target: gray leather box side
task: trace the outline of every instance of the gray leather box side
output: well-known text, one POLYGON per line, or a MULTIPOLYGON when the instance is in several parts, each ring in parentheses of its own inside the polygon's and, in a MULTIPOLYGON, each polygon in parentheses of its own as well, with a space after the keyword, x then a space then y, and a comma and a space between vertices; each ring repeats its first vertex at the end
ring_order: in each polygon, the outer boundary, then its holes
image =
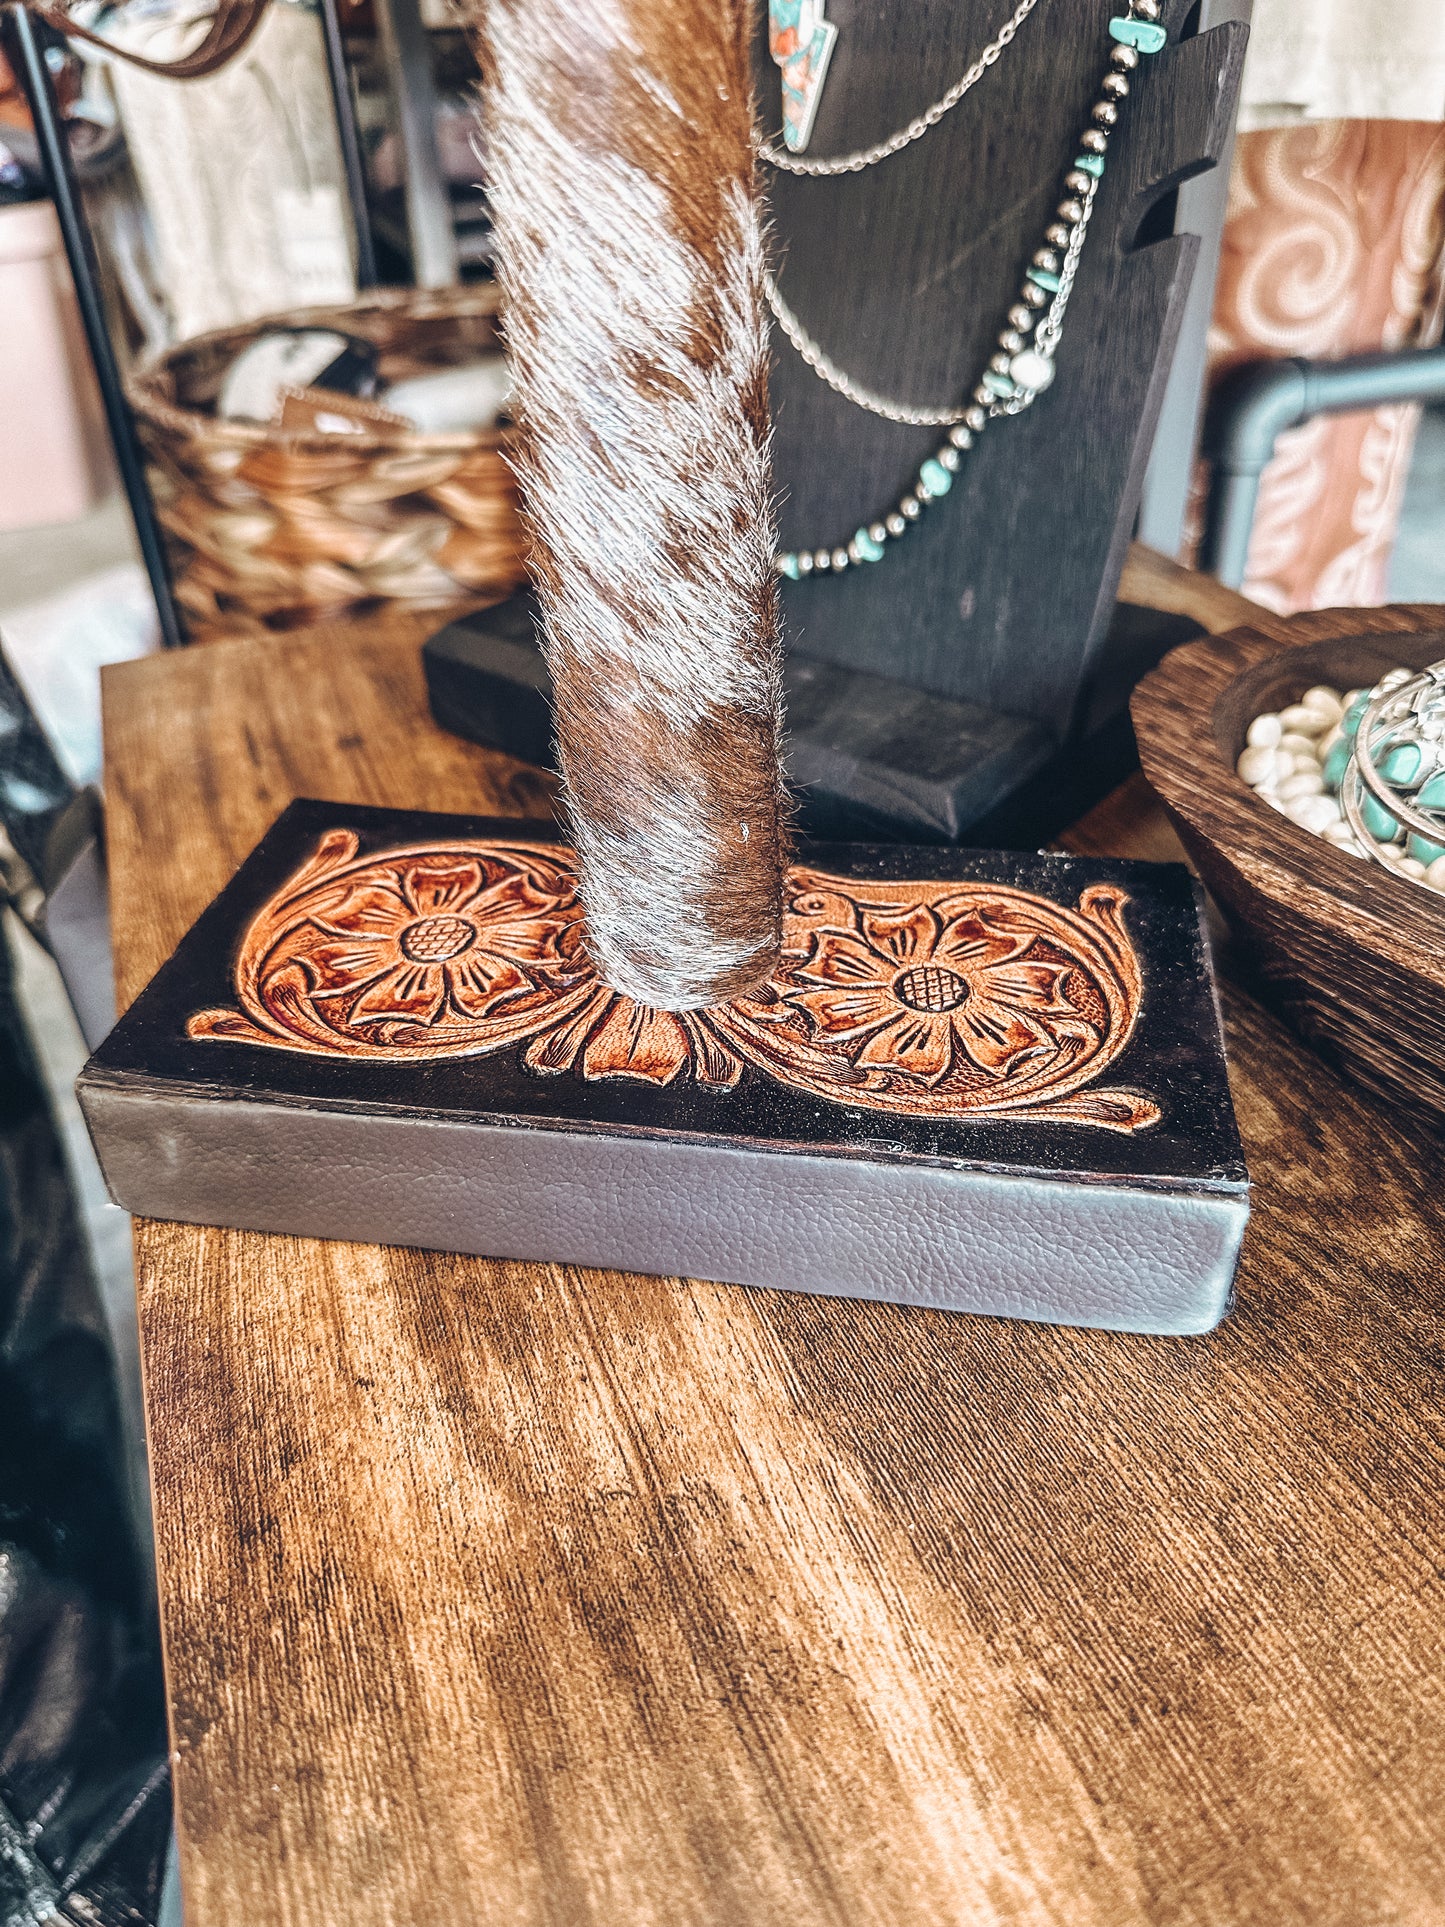
POLYGON ((1248 1211, 1247 1194, 1054 1180, 852 1158, 820 1157, 626 1135, 367 1114, 125 1090, 87 1078, 80 1097, 113 1198, 135 1215, 306 1236, 696 1278, 1161 1335, 1205 1332, 1224 1315, 1248 1211))

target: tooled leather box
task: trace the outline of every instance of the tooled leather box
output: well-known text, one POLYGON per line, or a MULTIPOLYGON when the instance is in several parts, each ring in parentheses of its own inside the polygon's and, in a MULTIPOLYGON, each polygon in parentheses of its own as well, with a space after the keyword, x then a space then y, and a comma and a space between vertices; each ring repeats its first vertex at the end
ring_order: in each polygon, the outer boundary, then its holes
POLYGON ((300 801, 287 809, 85 1066, 79 1095, 112 1196, 138 1216, 669 1275, 1151 1333, 1207 1331, 1225 1313, 1249 1203, 1198 899, 1182 866, 932 847, 804 845, 787 877, 783 963, 757 996, 680 1017, 639 1007, 602 985, 589 963, 568 850, 553 826, 300 801))

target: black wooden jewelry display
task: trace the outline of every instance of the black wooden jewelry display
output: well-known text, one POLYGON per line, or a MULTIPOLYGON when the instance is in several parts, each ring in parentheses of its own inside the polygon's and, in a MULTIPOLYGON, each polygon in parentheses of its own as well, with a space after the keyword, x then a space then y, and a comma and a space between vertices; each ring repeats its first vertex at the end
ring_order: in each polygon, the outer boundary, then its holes
MULTIPOLYGON (((877 562, 783 585, 789 643, 806 656, 1040 724, 1060 741, 1081 721, 1109 622, 1198 241, 1172 232, 1172 189, 1217 163, 1231 125, 1247 30, 1235 22, 1189 38, 1190 0, 1163 0, 1168 48, 1140 61, 1114 133, 1057 359, 1057 380, 1022 416, 991 422, 964 459, 951 491, 877 562)), ((1110 0, 1041 0, 1000 59, 942 121, 908 148, 856 174, 821 179, 772 174, 777 283, 794 314, 836 364, 869 389, 915 408, 958 406, 977 384, 1057 202, 1108 61, 1110 0)), ((783 548, 835 547, 895 506, 944 431, 900 426, 860 409, 825 385, 777 329, 772 387, 783 548)), ((841 155, 887 138, 954 84, 1010 14, 1003 0, 828 0, 827 17, 839 29, 806 158, 841 155)), ((777 128, 778 77, 760 29, 757 74, 765 130, 777 128)))
MULTIPOLYGON (((1127 692, 1166 650, 1197 631, 1183 619, 1114 605, 1199 240, 1173 231, 1173 189, 1216 164, 1231 129, 1247 30, 1237 22, 1191 36, 1189 0, 1163 0, 1166 50, 1141 59, 1113 133, 1051 386, 1022 416, 991 422, 964 457, 950 492, 877 562, 785 584, 789 769, 804 830, 823 837, 878 836, 1033 847, 1128 770, 1127 692)), ((856 174, 820 179, 771 173, 775 267, 784 298, 823 350, 851 377, 892 400, 940 410, 964 403, 979 380, 1058 202, 1109 60, 1111 0, 1040 0, 1011 45, 956 108, 910 147, 856 174)), ((772 387, 783 548, 836 548, 893 508, 945 431, 902 427, 861 409, 823 383, 776 328, 772 387)), ((806 159, 849 153, 892 135, 955 83, 1011 14, 1007 0, 827 0, 838 33, 806 159)), ((525 596, 447 626, 425 651, 434 716, 444 728, 531 760, 548 760, 550 686, 534 640, 535 605, 525 596)), ((756 74, 765 130, 776 134, 780 91, 759 4, 756 74)))

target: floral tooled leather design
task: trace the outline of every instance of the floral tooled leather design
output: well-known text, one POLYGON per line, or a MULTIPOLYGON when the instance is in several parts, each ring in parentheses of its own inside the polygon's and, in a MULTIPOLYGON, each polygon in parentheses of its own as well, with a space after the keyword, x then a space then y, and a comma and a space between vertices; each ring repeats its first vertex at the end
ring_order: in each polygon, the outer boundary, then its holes
POLYGON ((1087 887, 1072 911, 1021 889, 970 882, 878 882, 836 877, 798 866, 789 873, 781 965, 762 993, 702 1011, 675 1014, 642 1007, 603 985, 588 958, 569 850, 560 846, 487 842, 418 846, 359 857, 355 834, 336 830, 247 927, 233 974, 240 1009, 200 1011, 189 1020, 189 1034, 341 1056, 430 1061, 519 1047, 531 1072, 669 1083, 689 1075, 705 1086, 735 1087, 747 1066, 833 1103, 912 1116, 1051 1118, 1132 1132, 1158 1120, 1158 1106, 1133 1092, 1092 1088, 1134 1032, 1142 996, 1139 964, 1121 919, 1127 894, 1112 884, 1087 887))

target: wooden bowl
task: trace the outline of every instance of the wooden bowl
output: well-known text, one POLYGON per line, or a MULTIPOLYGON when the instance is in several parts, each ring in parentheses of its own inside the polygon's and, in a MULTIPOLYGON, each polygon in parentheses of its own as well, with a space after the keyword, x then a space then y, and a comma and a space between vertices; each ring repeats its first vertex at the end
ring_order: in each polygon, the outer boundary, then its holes
POLYGON ((1278 710, 1318 683, 1344 690, 1370 685, 1397 664, 1419 669, 1445 656, 1445 606, 1325 611, 1243 627, 1176 648, 1135 690, 1132 711, 1143 772, 1161 798, 1192 859, 1285 1018, 1352 1078, 1383 1098, 1437 1124, 1445 1113, 1445 898, 1334 848, 1261 801, 1234 772, 1250 720, 1259 713, 1278 710))

